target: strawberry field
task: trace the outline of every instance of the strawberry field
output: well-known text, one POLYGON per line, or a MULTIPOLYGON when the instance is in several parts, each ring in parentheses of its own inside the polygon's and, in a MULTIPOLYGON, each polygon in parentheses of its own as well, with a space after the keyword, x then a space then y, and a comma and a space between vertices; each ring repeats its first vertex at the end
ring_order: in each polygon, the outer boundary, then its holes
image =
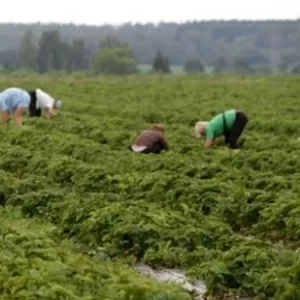
POLYGON ((209 299, 221 299, 230 294, 252 297, 257 300, 270 299, 287 300, 300 299, 300 160, 300 121, 299 117, 300 95, 299 77, 146 77, 135 78, 81 78, 63 77, 0 78, 0 90, 13 86, 31 89, 38 87, 63 100, 64 106, 55 119, 51 120, 25 118, 24 128, 17 129, 11 124, 7 129, 1 128, 0 152, 1 256, 0 287, 2 299, 60 299, 177 300, 194 298, 179 286, 158 282, 135 271, 133 267, 139 261, 154 267, 178 268, 186 271, 190 278, 204 280, 207 286, 209 299), (194 123, 230 108, 240 108, 247 113, 249 120, 245 133, 246 142, 243 151, 232 153, 221 145, 210 150, 204 150, 202 141, 194 137, 194 123), (137 133, 153 123, 164 123, 171 150, 161 155, 145 155, 132 153, 127 148, 137 133))

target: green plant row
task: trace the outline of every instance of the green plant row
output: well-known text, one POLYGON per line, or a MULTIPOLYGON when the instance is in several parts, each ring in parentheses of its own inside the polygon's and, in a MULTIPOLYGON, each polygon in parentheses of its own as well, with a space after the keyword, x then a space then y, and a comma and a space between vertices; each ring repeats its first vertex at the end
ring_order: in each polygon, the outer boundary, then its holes
POLYGON ((32 220, 24 219, 18 210, 8 208, 0 210, 1 221, 0 232, 0 238, 1 242, 0 253, 1 270, 0 275, 0 290, 2 299, 68 299, 72 300, 113 299, 139 299, 168 299, 172 300, 191 299, 182 289, 171 285, 161 284, 141 276, 124 265, 117 261, 111 262, 100 256, 93 259, 77 253, 75 246, 66 240, 58 241, 53 237, 53 226, 49 224, 42 224, 33 219, 32 220))
MULTIPOLYGON (((2 205, 18 207, 25 218, 35 218, 33 227, 44 221, 55 226, 54 236, 59 240, 70 239, 79 246, 78 252, 93 255, 100 252, 113 259, 125 259, 129 265, 141 260, 153 266, 176 267, 183 269, 193 278, 198 278, 207 282, 209 294, 215 298, 228 293, 255 295, 257 299, 299 299, 298 285, 300 224, 298 220, 300 202, 299 193, 300 122, 298 118, 298 95, 300 91, 297 80, 290 78, 196 78, 143 77, 139 78, 83 79, 63 78, 59 81, 45 78, 21 80, 13 84, 25 87, 38 86, 64 98, 65 107, 52 122, 26 118, 25 127, 19 130, 12 127, 1 130, 0 153, 0 201, 2 205), (193 136, 193 123, 230 107, 244 108, 251 120, 246 131, 246 148, 235 156, 223 147, 205 152, 200 141, 193 136), (167 126, 167 136, 172 147, 170 152, 158 156, 133 154, 126 149, 136 134, 153 122, 164 122, 167 126)), ((13 83, 12 79, 0 79, 0 88, 13 83)))

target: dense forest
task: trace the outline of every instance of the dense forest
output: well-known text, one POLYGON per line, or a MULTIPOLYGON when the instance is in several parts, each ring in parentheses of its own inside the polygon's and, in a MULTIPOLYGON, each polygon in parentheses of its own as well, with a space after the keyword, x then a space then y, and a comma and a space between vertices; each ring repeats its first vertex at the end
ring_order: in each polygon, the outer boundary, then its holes
POLYGON ((134 61, 138 64, 152 64, 157 55, 163 55, 171 65, 179 65, 184 66, 189 61, 200 62, 205 66, 214 66, 216 70, 228 65, 236 63, 245 69, 268 69, 273 72, 291 70, 297 70, 300 62, 300 20, 295 21, 218 21, 188 22, 181 24, 172 23, 148 24, 124 24, 120 26, 78 26, 71 24, 62 25, 56 24, 0 24, 0 65, 13 68, 28 68, 28 66, 41 72, 45 72, 54 69, 65 69, 70 71, 88 69, 96 65, 97 70, 105 70, 105 64, 113 65, 116 57, 131 60, 126 62, 126 73, 135 72, 134 61), (103 53, 109 42, 113 40, 113 48, 120 47, 116 51, 103 53), (102 48, 102 54, 98 53, 102 48))

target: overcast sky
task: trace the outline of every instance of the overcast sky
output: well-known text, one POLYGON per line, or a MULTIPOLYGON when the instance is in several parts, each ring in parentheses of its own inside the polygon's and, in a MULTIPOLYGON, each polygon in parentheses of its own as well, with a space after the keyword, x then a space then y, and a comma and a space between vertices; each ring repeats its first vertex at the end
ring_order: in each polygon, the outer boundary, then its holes
POLYGON ((51 22, 85 24, 120 24, 126 22, 141 23, 152 22, 156 23, 161 21, 168 22, 170 21, 181 22, 188 20, 235 19, 296 19, 300 18, 300 0, 201 0, 104 0, 1 0, 1 11, 0 22, 19 22, 23 23, 34 22, 51 22))

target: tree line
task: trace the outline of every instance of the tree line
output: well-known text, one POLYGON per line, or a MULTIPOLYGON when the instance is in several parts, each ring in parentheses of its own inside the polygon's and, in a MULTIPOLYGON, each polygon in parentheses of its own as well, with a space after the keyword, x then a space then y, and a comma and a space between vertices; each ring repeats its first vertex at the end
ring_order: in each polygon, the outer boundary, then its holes
MULTIPOLYGON (((62 40, 58 31, 54 30, 44 31, 41 36, 37 47, 33 44, 34 37, 32 31, 28 30, 21 40, 19 48, 17 52, 16 63, 15 68, 25 69, 40 73, 44 73, 63 70, 69 72, 91 69, 94 74, 115 74, 120 75, 138 73, 138 63, 135 55, 128 42, 122 42, 116 35, 107 35, 100 43, 97 50, 93 56, 89 58, 89 52, 83 40, 73 40, 69 42, 62 40)), ((153 71, 170 72, 169 61, 159 51, 156 56, 153 62, 153 71)), ((4 65, 5 68, 10 68, 10 65, 4 65)))
POLYGON ((300 56, 300 20, 295 21, 221 21, 187 22, 183 24, 170 23, 150 24, 126 24, 117 27, 111 26, 85 26, 49 24, 0 24, 0 65, 13 68, 28 68, 41 72, 47 72, 51 70, 63 70, 70 71, 90 69, 97 73, 132 73, 137 71, 137 66, 141 64, 152 65, 153 69, 158 69, 165 72, 171 71, 169 65, 182 65, 189 71, 204 71, 207 67, 211 67, 216 71, 228 70, 232 69, 244 72, 253 72, 257 70, 267 70, 271 72, 299 70, 300 56))

